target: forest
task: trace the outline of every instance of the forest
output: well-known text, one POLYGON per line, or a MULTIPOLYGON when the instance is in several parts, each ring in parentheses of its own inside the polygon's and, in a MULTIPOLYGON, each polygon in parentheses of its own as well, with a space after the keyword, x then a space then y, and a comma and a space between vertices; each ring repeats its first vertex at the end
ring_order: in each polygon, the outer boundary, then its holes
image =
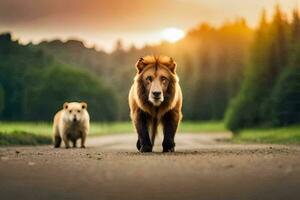
POLYGON ((7 121, 51 121, 54 114, 66 101, 87 101, 92 121, 129 121, 129 113, 127 96, 135 74, 135 62, 141 57, 148 54, 163 54, 173 57, 178 65, 177 71, 179 75, 184 98, 183 113, 185 121, 201 121, 224 120, 228 129, 235 132, 247 127, 270 126, 283 126, 300 122, 300 18, 297 9, 288 14, 282 12, 278 5, 270 19, 266 12, 262 12, 259 24, 256 28, 250 28, 245 19, 240 18, 217 27, 204 23, 190 30, 183 39, 175 43, 162 42, 158 45, 147 45, 140 49, 133 46, 129 49, 124 48, 122 41, 117 41, 113 52, 109 53, 93 48, 86 47, 82 41, 76 40, 60 41, 62 40, 43 41, 38 44, 31 44, 23 45, 9 33, 0 33, 0 120, 7 121))

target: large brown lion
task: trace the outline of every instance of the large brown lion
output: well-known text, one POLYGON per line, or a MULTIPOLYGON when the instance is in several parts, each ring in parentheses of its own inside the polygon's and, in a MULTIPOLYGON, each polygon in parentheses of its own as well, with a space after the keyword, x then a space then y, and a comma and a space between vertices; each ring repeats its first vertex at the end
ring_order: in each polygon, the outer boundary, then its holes
POLYGON ((178 125, 182 117, 181 108, 182 110, 182 93, 179 84, 179 79, 176 73, 176 64, 174 60, 167 56, 146 56, 141 58, 140 58, 136 64, 137 73, 134 79, 134 82, 129 93, 129 104, 131 112, 131 118, 138 134, 137 149, 141 152, 152 152, 153 147, 158 125, 161 124, 163 128, 164 139, 162 144, 163 148, 163 152, 171 152, 175 151, 175 144, 174 140, 178 125))

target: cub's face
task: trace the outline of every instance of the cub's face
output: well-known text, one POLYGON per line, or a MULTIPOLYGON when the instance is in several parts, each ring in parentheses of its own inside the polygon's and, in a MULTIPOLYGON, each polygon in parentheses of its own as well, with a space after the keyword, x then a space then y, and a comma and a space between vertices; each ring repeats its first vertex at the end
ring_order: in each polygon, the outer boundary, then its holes
POLYGON ((87 104, 83 102, 80 103, 76 102, 70 102, 72 103, 65 102, 63 106, 65 114, 65 119, 70 122, 74 123, 78 123, 85 119, 86 110, 87 108, 87 104))
POLYGON ((160 66, 156 67, 151 67, 145 70, 142 75, 143 82, 147 92, 148 96, 148 101, 152 103, 155 106, 160 106, 162 102, 163 102, 165 98, 164 98, 169 85, 170 79, 170 72, 166 69, 163 67, 160 66))

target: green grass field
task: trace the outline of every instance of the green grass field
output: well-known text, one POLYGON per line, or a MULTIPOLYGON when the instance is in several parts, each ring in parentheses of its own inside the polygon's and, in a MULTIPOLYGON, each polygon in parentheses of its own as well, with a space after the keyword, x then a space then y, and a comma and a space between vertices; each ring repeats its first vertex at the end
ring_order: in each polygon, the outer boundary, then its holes
POLYGON ((295 126, 291 126, 279 128, 268 128, 250 129, 244 130, 238 135, 234 137, 233 137, 232 141, 238 143, 265 143, 292 144, 300 144, 300 125, 293 125, 295 126))
MULTIPOLYGON (((26 145, 49 144, 51 143, 51 139, 52 127, 51 123, 31 122, 0 122, 0 145, 26 145)), ((249 129, 241 131, 240 133, 232 138, 232 142, 237 143, 269 143, 292 144, 300 144, 300 125, 295 125, 293 126, 278 128, 269 128, 249 129)), ((131 133, 135 132, 131 123, 132 122, 115 122, 111 123, 91 123, 90 136, 96 136, 108 134, 116 134, 131 133)), ((221 122, 209 121, 211 122, 182 122, 179 128, 179 132, 184 133, 212 133, 225 132, 224 124, 221 122)))
MULTIPOLYGON (((6 133, 10 133, 16 131, 22 131, 35 134, 42 135, 51 135, 52 131, 52 124, 48 123, 35 122, 0 122, 0 132, 6 133)), ((125 133, 130 133, 134 132, 134 130, 131 122, 115 122, 111 123, 91 123, 90 131, 90 135, 116 134, 125 133)), ((226 131, 222 122, 185 122, 180 124, 179 131, 182 132, 187 132, 191 133, 200 132, 217 132, 226 131)))
MULTIPOLYGON (((0 122, 0 145, 19 144, 25 145, 46 144, 51 144, 52 125, 51 123, 35 122, 0 122)), ((91 123, 90 136, 95 136, 109 134, 114 134, 131 133, 135 132, 131 122, 114 122, 112 123, 91 123)), ((179 132, 189 133, 208 132, 221 132, 226 131, 222 122, 184 122, 180 124, 179 132)))

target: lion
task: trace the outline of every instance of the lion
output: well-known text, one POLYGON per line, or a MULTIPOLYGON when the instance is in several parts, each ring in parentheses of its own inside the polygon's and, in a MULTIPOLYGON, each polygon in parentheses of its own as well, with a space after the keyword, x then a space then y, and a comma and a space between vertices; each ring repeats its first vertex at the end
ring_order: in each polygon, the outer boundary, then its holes
POLYGON ((179 83, 179 79, 176 72, 177 63, 170 57, 166 56, 144 56, 138 60, 135 66, 137 71, 134 81, 129 93, 129 99, 130 115, 134 126, 138 135, 138 139, 136 145, 137 149, 141 152, 152 152, 158 125, 162 125, 164 137, 162 145, 163 149, 163 152, 175 152, 175 135, 179 124, 182 118, 182 92, 179 83))
POLYGON ((69 103, 67 102, 63 104, 63 109, 57 112, 54 118, 53 123, 53 135, 54 147, 56 148, 60 147, 62 139, 63 140, 66 148, 70 147, 69 142, 70 140, 75 148, 76 146, 77 139, 81 139, 81 148, 85 148, 86 137, 89 131, 90 123, 90 118, 87 109, 87 104, 84 102, 78 103, 80 102, 71 102, 69 103))

